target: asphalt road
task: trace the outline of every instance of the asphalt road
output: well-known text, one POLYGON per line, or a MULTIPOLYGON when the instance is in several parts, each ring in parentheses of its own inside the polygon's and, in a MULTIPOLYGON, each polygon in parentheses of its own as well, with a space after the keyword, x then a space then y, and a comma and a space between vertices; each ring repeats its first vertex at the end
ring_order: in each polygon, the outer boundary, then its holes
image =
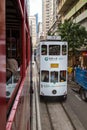
POLYGON ((71 89, 76 88, 75 90, 78 90, 78 88, 77 84, 73 83, 75 82, 71 82, 69 83, 68 84, 68 95, 66 103, 66 105, 69 105, 74 113, 78 118, 86 130, 87 130, 87 102, 85 102, 81 99, 79 94, 78 91, 74 91, 71 89))
MULTIPOLYGON (((77 84, 76 84, 73 82, 69 82, 68 85, 68 94, 67 99, 64 104, 66 105, 64 106, 69 106, 69 107, 73 112, 75 116, 76 114, 76 116, 79 120, 83 126, 83 127, 82 127, 79 126, 79 123, 75 121, 73 122, 78 123, 78 124, 75 125, 78 125, 80 129, 75 129, 77 130, 84 130, 84 129, 81 128, 85 127, 84 128, 87 130, 87 102, 84 102, 80 97, 80 96, 77 91, 74 91, 71 89, 75 88, 73 89, 78 90, 78 88, 77 84)), ((37 79, 39 77, 35 75, 38 75, 34 73, 33 78, 34 81, 36 76, 37 79)), ((36 66, 34 63, 33 70, 35 73, 36 67, 34 71, 34 67, 36 66)), ((67 108, 68 112, 69 112, 69 111, 67 108)), ((71 111, 70 112, 71 114, 71 111)))

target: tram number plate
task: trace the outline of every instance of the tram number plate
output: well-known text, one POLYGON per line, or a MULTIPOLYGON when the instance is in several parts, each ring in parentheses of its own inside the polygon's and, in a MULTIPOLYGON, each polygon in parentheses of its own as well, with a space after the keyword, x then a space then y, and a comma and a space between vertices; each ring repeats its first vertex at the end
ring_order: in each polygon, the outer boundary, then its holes
POLYGON ((59 66, 59 64, 51 64, 51 68, 58 68, 59 66))

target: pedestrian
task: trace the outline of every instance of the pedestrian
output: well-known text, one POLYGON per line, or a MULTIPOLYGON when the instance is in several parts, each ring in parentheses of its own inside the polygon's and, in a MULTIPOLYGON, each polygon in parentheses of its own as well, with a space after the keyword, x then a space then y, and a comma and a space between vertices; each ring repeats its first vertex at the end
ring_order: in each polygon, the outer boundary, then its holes
POLYGON ((72 73, 73 69, 71 65, 69 68, 68 66, 68 81, 71 81, 72 79, 72 73))

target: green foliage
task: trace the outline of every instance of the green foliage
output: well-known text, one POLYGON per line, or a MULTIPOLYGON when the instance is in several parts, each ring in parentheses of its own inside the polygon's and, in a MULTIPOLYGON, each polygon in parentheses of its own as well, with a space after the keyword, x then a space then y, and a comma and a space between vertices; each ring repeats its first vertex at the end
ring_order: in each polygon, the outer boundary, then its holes
POLYGON ((61 37, 63 41, 67 41, 68 42, 68 46, 69 50, 72 50, 74 54, 76 48, 78 48, 82 46, 84 43, 85 45, 85 40, 87 40, 87 32, 84 27, 79 24, 75 23, 74 23, 71 21, 64 20, 66 21, 62 24, 61 23, 58 30, 61 37))
POLYGON ((49 33, 48 31, 47 35, 51 35, 50 31, 49 33))

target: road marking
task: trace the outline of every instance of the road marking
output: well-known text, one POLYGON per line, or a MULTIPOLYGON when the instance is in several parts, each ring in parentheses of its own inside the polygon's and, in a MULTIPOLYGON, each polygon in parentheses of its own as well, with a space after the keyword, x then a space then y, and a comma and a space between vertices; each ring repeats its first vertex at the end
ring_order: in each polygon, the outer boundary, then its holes
POLYGON ((76 98, 80 101, 82 101, 80 97, 79 96, 75 94, 76 98))

